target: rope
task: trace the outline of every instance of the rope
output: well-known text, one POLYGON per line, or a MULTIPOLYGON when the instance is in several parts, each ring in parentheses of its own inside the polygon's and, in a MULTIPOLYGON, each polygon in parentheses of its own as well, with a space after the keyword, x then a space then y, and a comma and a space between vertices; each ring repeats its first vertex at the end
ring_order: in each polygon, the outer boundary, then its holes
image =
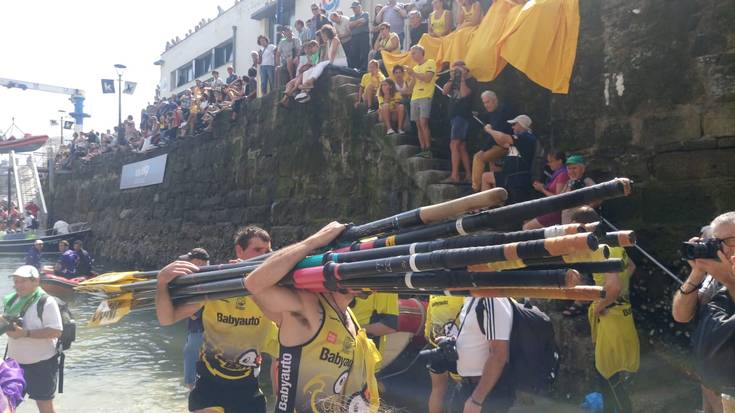
MULTIPOLYGON (((680 285, 685 284, 676 275, 647 252, 637 243, 633 246, 653 263, 661 269, 675 281, 680 285)), ((600 215, 601 220, 611 228, 616 231, 621 231, 608 220, 600 215)))

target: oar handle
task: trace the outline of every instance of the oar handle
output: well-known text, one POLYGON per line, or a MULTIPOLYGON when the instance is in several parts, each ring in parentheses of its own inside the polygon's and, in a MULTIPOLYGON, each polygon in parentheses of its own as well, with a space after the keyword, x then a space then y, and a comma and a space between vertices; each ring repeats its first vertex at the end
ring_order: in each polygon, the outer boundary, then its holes
POLYGON ((634 231, 616 231, 612 232, 605 233, 605 243, 611 246, 618 247, 633 247, 636 243, 636 237, 634 231))

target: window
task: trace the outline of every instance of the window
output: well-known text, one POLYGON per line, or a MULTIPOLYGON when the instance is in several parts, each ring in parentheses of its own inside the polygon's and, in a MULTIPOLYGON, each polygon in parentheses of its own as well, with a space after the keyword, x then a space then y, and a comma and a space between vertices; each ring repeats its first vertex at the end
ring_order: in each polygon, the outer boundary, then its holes
POLYGON ((233 44, 231 41, 226 43, 215 48, 215 60, 214 67, 219 67, 223 65, 232 61, 233 48, 233 44))
POLYGON ((195 66, 194 77, 197 78, 205 74, 209 73, 212 69, 212 55, 211 50, 195 60, 195 66))
POLYGON ((193 69, 191 63, 182 67, 177 70, 177 79, 176 86, 179 87, 184 85, 189 82, 193 81, 193 69))
POLYGON ((177 86, 177 81, 176 83, 177 77, 177 71, 172 71, 170 74, 169 90, 170 89, 172 92, 177 86))

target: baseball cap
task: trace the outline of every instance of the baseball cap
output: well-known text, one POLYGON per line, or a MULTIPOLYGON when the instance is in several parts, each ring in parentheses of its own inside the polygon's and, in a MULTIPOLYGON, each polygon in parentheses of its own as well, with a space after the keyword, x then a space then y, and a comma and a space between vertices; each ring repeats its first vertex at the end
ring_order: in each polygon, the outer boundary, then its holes
POLYGON ((567 158, 566 165, 580 164, 584 164, 585 162, 584 157, 581 155, 572 155, 567 158))
POLYGON ((358 1, 353 1, 351 5, 351 8, 361 7, 361 3, 358 1))
POLYGON ((25 278, 40 278, 38 270, 34 266, 28 265, 24 265, 19 267, 14 271, 12 275, 25 278))
POLYGON ((39 239, 35 241, 34 244, 38 245, 38 244, 42 245, 45 243, 41 240, 39 239))
POLYGON ((206 250, 202 248, 194 248, 186 254, 179 256, 178 259, 188 261, 194 259, 209 260, 210 256, 206 250))
POLYGON ((508 121, 508 123, 513 124, 517 123, 524 127, 524 128, 529 129, 532 123, 532 121, 530 117, 526 115, 518 115, 513 119, 508 121))

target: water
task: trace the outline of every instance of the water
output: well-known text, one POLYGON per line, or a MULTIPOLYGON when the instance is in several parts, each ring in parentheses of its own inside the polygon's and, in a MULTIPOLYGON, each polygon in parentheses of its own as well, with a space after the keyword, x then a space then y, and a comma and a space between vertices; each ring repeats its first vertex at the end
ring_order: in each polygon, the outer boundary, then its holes
MULTIPOLYGON (((85 324, 94 312, 99 300, 83 296, 68 304, 77 321, 77 340, 66 354, 64 393, 56 395, 55 404, 58 412, 94 413, 99 412, 141 413, 187 411, 187 393, 182 384, 183 370, 182 350, 185 337, 185 326, 183 322, 171 327, 160 327, 153 312, 142 312, 129 314, 117 325, 93 328, 85 324)), ((0 262, 0 294, 4 295, 12 291, 12 280, 6 276, 23 263, 21 258, 1 257, 0 262)), ((35 402, 27 400, 18 408, 17 413, 36 412, 35 402)), ((3 335, 0 339, 0 348, 5 348, 7 336, 3 335)))

